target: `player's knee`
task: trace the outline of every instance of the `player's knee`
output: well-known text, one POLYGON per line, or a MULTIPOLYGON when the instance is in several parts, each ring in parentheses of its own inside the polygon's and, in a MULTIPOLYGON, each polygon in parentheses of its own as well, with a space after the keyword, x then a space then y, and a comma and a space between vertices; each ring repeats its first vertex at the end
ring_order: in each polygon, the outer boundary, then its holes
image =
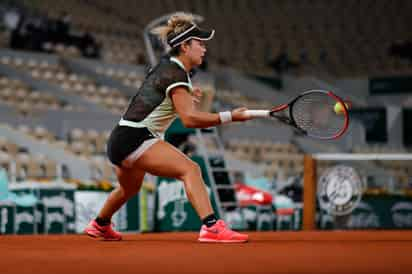
POLYGON ((199 165, 197 163, 193 162, 193 166, 191 168, 192 171, 196 176, 200 176, 201 178, 201 169, 199 165))
POLYGON ((197 177, 201 176, 201 171, 200 166, 196 163, 192 161, 188 161, 185 165, 184 169, 184 173, 182 175, 183 178, 181 179, 184 179, 188 177, 197 177))

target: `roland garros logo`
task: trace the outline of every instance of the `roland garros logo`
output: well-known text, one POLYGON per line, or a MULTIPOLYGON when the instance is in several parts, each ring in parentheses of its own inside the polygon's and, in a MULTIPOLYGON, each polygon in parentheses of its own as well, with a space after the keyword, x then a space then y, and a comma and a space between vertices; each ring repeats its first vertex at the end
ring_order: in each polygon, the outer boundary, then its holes
POLYGON ((363 185, 360 177, 354 168, 349 166, 339 165, 326 170, 318 180, 318 198, 321 208, 328 212, 330 214, 340 216, 349 214, 356 208, 360 201, 363 189, 363 185))

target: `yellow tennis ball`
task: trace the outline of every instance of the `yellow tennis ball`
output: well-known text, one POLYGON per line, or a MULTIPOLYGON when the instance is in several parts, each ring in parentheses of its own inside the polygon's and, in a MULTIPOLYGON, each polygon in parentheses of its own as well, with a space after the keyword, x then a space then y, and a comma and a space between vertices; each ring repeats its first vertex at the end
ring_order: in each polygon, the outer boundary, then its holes
MULTIPOLYGON (((334 107, 334 111, 336 114, 340 114, 344 113, 344 109, 343 104, 342 104, 339 102, 337 102, 334 107)), ((345 102, 346 109, 349 109, 349 105, 346 103, 345 102)))

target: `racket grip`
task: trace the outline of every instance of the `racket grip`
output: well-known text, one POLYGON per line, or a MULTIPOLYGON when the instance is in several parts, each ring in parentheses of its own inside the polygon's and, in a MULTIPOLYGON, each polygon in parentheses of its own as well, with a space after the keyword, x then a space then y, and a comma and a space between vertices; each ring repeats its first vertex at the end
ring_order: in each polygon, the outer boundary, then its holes
POLYGON ((269 117, 270 115, 270 111, 268 110, 246 110, 245 113, 250 115, 250 116, 254 118, 258 118, 269 117))

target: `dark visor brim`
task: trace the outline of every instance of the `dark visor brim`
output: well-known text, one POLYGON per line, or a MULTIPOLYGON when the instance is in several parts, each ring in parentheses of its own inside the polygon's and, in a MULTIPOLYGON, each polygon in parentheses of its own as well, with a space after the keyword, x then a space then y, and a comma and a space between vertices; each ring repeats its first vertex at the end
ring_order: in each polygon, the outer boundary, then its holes
POLYGON ((213 30, 207 31, 209 30, 204 30, 199 28, 195 25, 192 26, 192 27, 180 34, 170 39, 169 39, 168 43, 172 48, 177 46, 184 42, 189 40, 192 39, 202 40, 204 41, 212 39, 214 35, 215 31, 213 30))
POLYGON ((204 41, 211 40, 213 38, 215 31, 216 30, 211 30, 209 31, 196 28, 194 32, 192 32, 191 36, 193 39, 204 40, 204 41))

